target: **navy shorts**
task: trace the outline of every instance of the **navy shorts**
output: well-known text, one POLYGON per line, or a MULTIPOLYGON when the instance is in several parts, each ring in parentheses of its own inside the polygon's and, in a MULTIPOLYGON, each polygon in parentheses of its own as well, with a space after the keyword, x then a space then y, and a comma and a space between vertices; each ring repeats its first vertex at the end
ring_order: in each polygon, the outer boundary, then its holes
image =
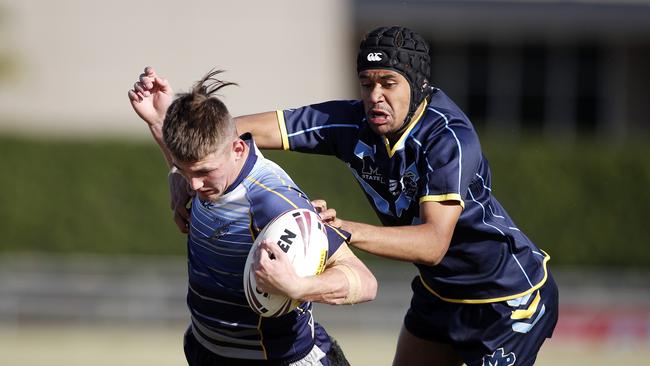
POLYGON ((418 276, 411 282, 414 293, 410 307, 405 317, 404 324, 407 330, 416 337, 452 346, 468 366, 497 365, 533 365, 539 350, 545 339, 551 337, 558 319, 558 289, 549 271, 546 283, 539 289, 521 298, 501 302, 482 304, 465 304, 446 302, 433 295, 425 288, 418 276))
MULTIPOLYGON (((262 366, 281 366, 288 365, 292 360, 282 361, 260 360, 234 359, 220 356, 205 348, 194 336, 190 327, 186 332, 184 338, 184 352, 189 366, 253 366, 257 365, 262 366)), ((323 327, 316 323, 315 326, 315 346, 324 352, 326 356, 319 360, 321 366, 350 366, 342 350, 336 341, 331 337, 327 333, 323 327)), ((306 354, 298 357, 310 357, 306 354)), ((309 362, 304 362, 307 364, 314 364, 309 362)))

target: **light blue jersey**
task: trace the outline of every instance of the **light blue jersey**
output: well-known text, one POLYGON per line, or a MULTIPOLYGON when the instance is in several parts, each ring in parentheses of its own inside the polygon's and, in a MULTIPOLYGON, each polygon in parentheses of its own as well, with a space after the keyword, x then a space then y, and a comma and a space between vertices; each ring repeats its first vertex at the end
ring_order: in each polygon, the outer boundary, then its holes
MULTIPOLYGON (((305 356, 314 346, 314 322, 311 303, 304 303, 299 308, 284 316, 276 318, 264 318, 253 312, 248 305, 243 291, 243 280, 244 266, 255 237, 273 218, 287 211, 297 208, 313 209, 309 199, 277 164, 264 158, 248 134, 241 138, 250 146, 250 153, 239 176, 217 202, 202 201, 196 196, 192 203, 190 229, 188 240, 188 263, 189 285, 187 301, 192 320, 192 333, 205 348, 221 356, 240 359, 285 361, 290 362, 305 356)), ((329 255, 335 253, 345 240, 346 233, 327 227, 329 240, 329 255)))

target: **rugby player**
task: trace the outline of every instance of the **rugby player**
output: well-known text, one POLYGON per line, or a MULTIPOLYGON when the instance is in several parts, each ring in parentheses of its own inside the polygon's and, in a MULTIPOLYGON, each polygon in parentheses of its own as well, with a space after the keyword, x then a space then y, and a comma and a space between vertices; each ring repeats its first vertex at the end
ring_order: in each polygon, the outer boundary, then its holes
POLYGON ((225 105, 213 94, 228 84, 215 79, 217 72, 211 72, 196 84, 190 92, 179 96, 172 102, 172 90, 166 82, 158 78, 156 88, 149 88, 146 82, 138 81, 128 93, 133 107, 141 117, 156 120, 155 135, 162 138, 161 144, 170 164, 183 176, 195 194, 192 200, 187 242, 189 283, 187 301, 192 320, 184 339, 184 351, 189 365, 209 366, 214 365, 348 365, 340 348, 312 316, 312 301, 333 304, 350 304, 372 300, 376 295, 377 284, 373 275, 345 244, 349 233, 327 226, 329 249, 325 270, 320 275, 302 278, 297 276, 283 251, 273 242, 263 241, 257 250, 254 267, 258 285, 262 291, 281 294, 304 302, 289 314, 274 318, 261 317, 248 306, 243 290, 243 273, 246 260, 256 235, 275 217, 291 209, 302 208, 315 211, 309 199, 279 166, 263 157, 249 133, 238 136, 234 122, 225 105))

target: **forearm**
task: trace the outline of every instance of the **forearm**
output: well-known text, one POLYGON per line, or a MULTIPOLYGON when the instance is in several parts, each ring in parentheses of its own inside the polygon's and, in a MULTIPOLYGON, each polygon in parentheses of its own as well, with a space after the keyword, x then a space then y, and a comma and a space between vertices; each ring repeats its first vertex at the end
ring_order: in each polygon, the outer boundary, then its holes
POLYGON ((376 295, 377 286, 375 277, 368 271, 362 271, 343 265, 338 265, 329 268, 319 275, 302 278, 302 283, 300 287, 300 293, 296 295, 299 300, 304 301, 309 301, 337 305, 366 302, 374 299, 376 295))
POLYGON ((162 123, 153 124, 149 125, 150 132, 154 140, 158 145, 169 168, 173 167, 173 162, 171 154, 168 149, 164 141, 162 129, 163 124, 162 123))
POLYGON ((319 275, 301 278, 300 292, 294 295, 298 300, 305 301, 310 301, 329 304, 341 304, 348 294, 349 288, 349 284, 345 276, 341 271, 333 269, 328 269, 319 275))
POLYGON ((382 227, 349 221, 341 220, 342 224, 341 228, 351 233, 350 245, 379 256, 404 261, 429 265, 436 265, 442 260, 448 248, 450 237, 436 230, 434 225, 420 225, 389 227, 382 227))
POLYGON ((235 120, 238 133, 241 134, 248 132, 252 134, 258 147, 266 149, 283 149, 281 132, 279 127, 277 115, 275 111, 274 111, 236 117, 235 120))

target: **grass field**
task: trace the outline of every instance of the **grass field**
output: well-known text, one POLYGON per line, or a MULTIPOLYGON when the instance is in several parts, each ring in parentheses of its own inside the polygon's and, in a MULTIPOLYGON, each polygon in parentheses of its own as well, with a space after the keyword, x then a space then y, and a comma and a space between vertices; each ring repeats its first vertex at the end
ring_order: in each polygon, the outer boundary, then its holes
MULTIPOLYGON (((124 258, 107 261, 103 258, 70 258, 0 257, 0 366, 34 366, 183 365, 182 336, 186 325, 187 313, 185 302, 186 280, 181 258, 167 259, 124 258)), ((615 276, 616 281, 605 280, 613 277, 610 272, 591 272, 566 270, 554 272, 561 289, 561 310, 555 338, 546 343, 538 360, 538 365, 636 365, 650 359, 650 304, 647 274, 634 277, 615 276)), ((352 365, 390 365, 394 353, 397 336, 411 293, 407 285, 415 272, 414 266, 396 263, 382 266, 370 265, 381 285, 377 299, 363 305, 338 307, 319 304, 315 305, 315 317, 340 343, 352 365)))
MULTIPOLYGON (((182 348, 183 325, 162 327, 98 326, 83 325, 15 326, 5 324, 0 326, 0 365, 39 366, 43 365, 54 366, 106 366, 153 365, 160 366, 185 364, 182 348)), ((592 366, 609 365, 635 365, 650 359, 650 349, 645 345, 601 344, 591 344, 563 339, 552 339, 544 347, 538 359, 537 365, 588 365, 592 366)), ((331 332, 336 335, 352 365, 390 365, 395 343, 396 335, 391 332, 352 332, 341 329, 332 329, 331 332)))

